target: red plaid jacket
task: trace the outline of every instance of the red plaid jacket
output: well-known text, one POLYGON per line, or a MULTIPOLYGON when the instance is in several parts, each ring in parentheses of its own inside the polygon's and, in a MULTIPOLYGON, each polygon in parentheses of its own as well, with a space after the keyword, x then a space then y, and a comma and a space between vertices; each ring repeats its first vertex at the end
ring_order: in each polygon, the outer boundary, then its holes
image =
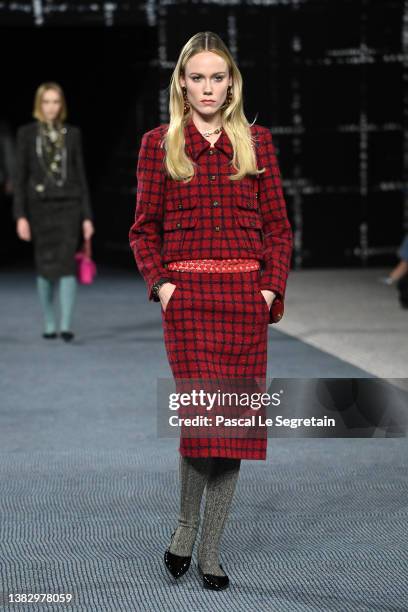
POLYGON ((269 128, 254 124, 250 130, 257 136, 256 153, 259 168, 265 167, 265 172, 257 177, 247 175, 240 181, 231 181, 227 176, 235 171, 229 166, 233 151, 228 135, 223 131, 213 147, 201 134, 191 119, 185 129, 186 152, 197 165, 195 177, 188 183, 173 180, 165 174, 163 165, 164 149, 160 148, 160 140, 169 124, 163 124, 145 133, 142 138, 137 167, 137 198, 134 222, 129 231, 129 241, 138 267, 147 284, 149 300, 157 300, 152 293, 152 285, 162 277, 172 277, 165 265, 172 260, 214 258, 255 258, 261 261, 262 274, 259 288, 273 290, 283 302, 290 265, 293 242, 292 230, 288 220, 277 157, 269 128))

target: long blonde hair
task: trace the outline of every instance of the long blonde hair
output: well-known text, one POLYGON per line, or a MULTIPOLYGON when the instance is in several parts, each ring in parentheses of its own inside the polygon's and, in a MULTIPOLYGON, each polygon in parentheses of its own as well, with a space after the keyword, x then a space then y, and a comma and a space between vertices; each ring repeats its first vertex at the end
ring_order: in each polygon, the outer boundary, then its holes
POLYGON ((58 83, 54 82, 46 82, 37 87, 34 99, 33 114, 32 112, 33 117, 40 121, 44 122, 45 120, 41 108, 42 98, 45 92, 49 90, 54 90, 59 94, 61 102, 61 107, 58 116, 59 121, 64 122, 67 116, 67 108, 65 96, 62 87, 58 83))
POLYGON ((197 164, 186 155, 185 146, 184 127, 191 118, 192 112, 191 105, 188 114, 184 114, 184 102, 182 90, 180 83, 180 76, 184 76, 186 64, 191 57, 202 51, 210 51, 222 57, 226 61, 232 80, 232 98, 229 105, 221 109, 222 115, 222 126, 230 140, 233 148, 233 157, 230 164, 238 171, 228 177, 232 180, 240 180, 247 174, 261 174, 265 169, 257 170, 254 140, 250 130, 250 125, 243 112, 242 88, 243 80, 240 72, 233 58, 225 44, 217 34, 209 31, 204 31, 196 34, 188 40, 182 49, 170 81, 170 94, 169 109, 170 119, 167 132, 164 136, 162 144, 166 152, 164 160, 164 164, 169 176, 174 179, 188 182, 194 177, 194 168, 197 164))

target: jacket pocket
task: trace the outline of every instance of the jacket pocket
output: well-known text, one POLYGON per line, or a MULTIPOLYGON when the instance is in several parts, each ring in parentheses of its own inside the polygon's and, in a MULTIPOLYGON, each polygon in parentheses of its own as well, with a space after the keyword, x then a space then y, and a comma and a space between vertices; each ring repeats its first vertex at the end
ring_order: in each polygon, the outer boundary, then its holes
POLYGON ((236 184, 235 190, 236 189, 235 203, 240 210, 245 209, 243 210, 259 211, 259 206, 257 184, 256 179, 250 179, 246 178, 236 184))
POLYGON ((196 223, 197 223, 198 219, 197 217, 184 218, 183 216, 178 218, 170 219, 164 219, 163 227, 165 231, 174 231, 187 229, 195 227, 196 223))
POLYGON ((189 210, 193 210, 197 206, 197 202, 196 198, 176 197, 173 193, 172 196, 165 200, 165 211, 168 212, 182 211, 189 210))
POLYGON ((251 197, 250 196, 246 196, 236 200, 236 205, 239 210, 239 212, 246 211, 250 211, 259 212, 259 208, 258 201, 255 196, 251 197))
POLYGON ((262 251, 263 241, 262 225, 262 220, 259 214, 255 214, 247 215, 241 213, 237 218, 238 225, 244 230, 246 236, 249 240, 250 246, 258 253, 262 251))
POLYGON ((163 224, 164 235, 163 250, 163 255, 177 257, 181 254, 185 240, 188 235, 192 235, 193 230, 197 223, 199 217, 187 217, 183 215, 164 219, 163 224))

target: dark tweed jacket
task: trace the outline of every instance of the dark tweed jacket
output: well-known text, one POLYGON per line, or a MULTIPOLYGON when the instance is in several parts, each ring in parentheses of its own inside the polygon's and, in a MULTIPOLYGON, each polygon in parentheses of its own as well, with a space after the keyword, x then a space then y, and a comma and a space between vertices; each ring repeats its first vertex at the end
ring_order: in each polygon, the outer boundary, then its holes
POLYGON ((58 187, 45 180, 45 171, 36 152, 36 142, 38 122, 34 121, 19 128, 17 134, 16 170, 15 175, 15 192, 13 204, 13 215, 15 220, 21 217, 30 218, 30 209, 42 200, 78 200, 82 213, 82 220, 93 218, 90 202, 89 191, 85 172, 82 149, 81 133, 79 128, 68 124, 64 126, 67 130, 65 142, 67 151, 67 179, 63 187, 58 187), (43 192, 37 191, 36 185, 47 185, 43 192))

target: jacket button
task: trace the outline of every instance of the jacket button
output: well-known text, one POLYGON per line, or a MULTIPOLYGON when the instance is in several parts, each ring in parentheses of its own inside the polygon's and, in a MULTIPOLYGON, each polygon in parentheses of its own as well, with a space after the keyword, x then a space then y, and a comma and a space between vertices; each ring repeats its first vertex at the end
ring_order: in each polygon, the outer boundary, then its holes
POLYGON ((255 221, 253 220, 251 220, 250 223, 251 226, 255 226, 255 221))
POLYGON ((218 201, 214 201, 212 204, 213 207, 215 207, 219 206, 219 202, 218 201))
POLYGON ((183 208, 183 204, 181 203, 179 203, 178 206, 179 209, 182 209, 183 208))
POLYGON ((220 231, 220 226, 218 225, 216 226, 215 227, 215 231, 220 231))
POLYGON ((216 178, 216 176, 214 175, 210 175, 210 180, 215 180, 216 178))
POLYGON ((257 191, 255 194, 255 198, 258 198, 259 195, 257 191))
POLYGON ((179 221, 176 225, 177 228, 180 228, 181 227, 181 223, 179 221))
POLYGON ((209 155, 213 155, 215 152, 211 147, 209 150, 209 155))

